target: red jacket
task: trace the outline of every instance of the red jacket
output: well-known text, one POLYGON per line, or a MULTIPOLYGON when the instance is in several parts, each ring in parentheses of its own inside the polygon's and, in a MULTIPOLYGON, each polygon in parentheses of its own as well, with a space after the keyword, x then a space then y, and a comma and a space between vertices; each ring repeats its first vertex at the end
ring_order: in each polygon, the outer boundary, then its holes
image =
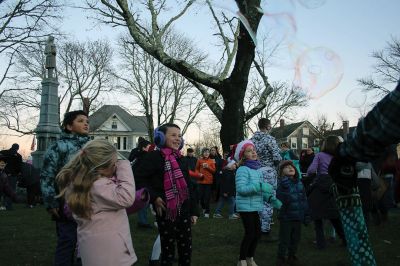
POLYGON ((213 174, 214 174, 216 170, 215 161, 214 159, 206 158, 208 159, 200 158, 199 158, 196 165, 196 172, 203 174, 203 178, 198 181, 199 184, 212 184, 213 182, 213 174), (207 164, 208 166, 205 168, 204 169, 203 164, 207 164))

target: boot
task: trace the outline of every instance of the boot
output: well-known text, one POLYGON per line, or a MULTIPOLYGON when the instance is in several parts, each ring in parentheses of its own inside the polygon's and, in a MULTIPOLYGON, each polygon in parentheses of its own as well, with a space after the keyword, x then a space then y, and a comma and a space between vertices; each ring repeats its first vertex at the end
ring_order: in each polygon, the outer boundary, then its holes
POLYGON ((286 261, 285 257, 278 257, 277 259, 276 266, 286 266, 287 264, 286 265, 286 261))
POLYGON ((258 266, 255 262, 253 258, 254 257, 248 257, 250 258, 246 258, 247 266, 258 266))
POLYGON ((237 264, 237 266, 247 266, 247 264, 246 260, 239 260, 237 264))

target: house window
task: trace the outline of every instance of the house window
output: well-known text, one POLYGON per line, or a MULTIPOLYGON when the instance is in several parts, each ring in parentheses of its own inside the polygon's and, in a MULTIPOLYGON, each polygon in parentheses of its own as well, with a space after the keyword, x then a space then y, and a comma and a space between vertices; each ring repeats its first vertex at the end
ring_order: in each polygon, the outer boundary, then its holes
POLYGON ((308 147, 308 138, 302 138, 302 149, 307 149, 308 147))
POLYGON ((117 137, 117 139, 116 146, 117 150, 127 150, 127 137, 117 137))
POLYGON ((305 127, 303 127, 303 134, 304 136, 308 136, 309 134, 309 128, 305 127))
POLYGON ((113 129, 117 129, 117 117, 115 114, 112 118, 112 124, 111 128, 113 129))
POLYGON ((297 149, 297 138, 296 137, 292 137, 291 140, 291 149, 297 149))

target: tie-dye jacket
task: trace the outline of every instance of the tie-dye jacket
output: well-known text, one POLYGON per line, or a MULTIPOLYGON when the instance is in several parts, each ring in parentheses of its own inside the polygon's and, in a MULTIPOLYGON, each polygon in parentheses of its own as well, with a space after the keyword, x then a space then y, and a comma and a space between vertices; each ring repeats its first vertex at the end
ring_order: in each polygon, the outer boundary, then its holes
POLYGON ((265 132, 257 131, 251 139, 255 146, 260 163, 261 162, 262 166, 273 167, 275 166, 275 163, 279 162, 281 159, 280 151, 276 142, 275 138, 265 132))
POLYGON ((55 182, 55 178, 62 167, 66 165, 73 155, 78 151, 88 142, 90 138, 88 136, 72 134, 63 133, 60 139, 51 145, 46 152, 43 162, 43 166, 41 170, 40 178, 41 188, 44 203, 46 208, 60 208, 60 202, 54 197, 59 193, 55 182))

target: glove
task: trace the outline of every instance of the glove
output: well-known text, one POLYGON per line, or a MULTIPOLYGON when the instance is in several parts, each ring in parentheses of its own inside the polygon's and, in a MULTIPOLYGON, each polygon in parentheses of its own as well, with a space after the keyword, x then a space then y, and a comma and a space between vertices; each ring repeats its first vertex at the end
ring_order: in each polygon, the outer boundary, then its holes
MULTIPOLYGON (((336 185, 338 189, 338 194, 345 195, 351 193, 352 189, 357 186, 357 172, 355 166, 355 162, 352 158, 348 157, 342 157, 338 151, 333 158, 329 166, 328 170, 329 174, 332 178, 336 185)), ((340 149, 340 144, 336 150, 339 151, 340 149)))
POLYGON ((274 208, 279 210, 282 206, 282 202, 278 199, 275 197, 271 198, 270 204, 274 207, 272 208, 274 208))

